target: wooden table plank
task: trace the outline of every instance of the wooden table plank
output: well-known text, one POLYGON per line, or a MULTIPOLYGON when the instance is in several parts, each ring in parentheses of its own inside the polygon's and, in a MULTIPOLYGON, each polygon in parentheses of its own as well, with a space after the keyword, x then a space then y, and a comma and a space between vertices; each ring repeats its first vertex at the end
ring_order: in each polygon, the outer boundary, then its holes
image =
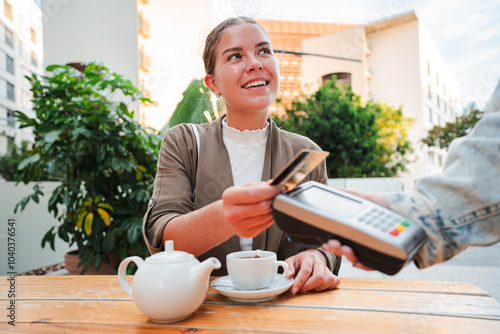
MULTIPOLYGON (((76 299, 83 300, 106 299, 111 299, 132 300, 132 297, 125 292, 119 284, 111 285, 100 285, 86 284, 78 285, 74 284, 68 285, 61 284, 47 285, 18 285, 16 288, 16 299, 21 300, 31 300, 50 299, 54 300, 63 299, 76 299)), ((4 299, 8 299, 8 290, 2 290, 0 293, 0 300, 4 299)))
POLYGON ((399 291, 427 292, 463 294, 488 295, 485 291, 471 283, 467 282, 443 281, 415 280, 385 279, 355 278, 341 278, 341 284, 339 285, 339 289, 359 289, 376 290, 399 291))
MULTIPOLYGON (((297 307, 320 308, 373 310, 399 313, 399 312, 456 316, 465 316, 500 319, 500 304, 490 297, 482 295, 469 295, 434 293, 430 293, 398 291, 395 298, 395 291, 379 290, 358 290, 351 288, 322 292, 293 295, 288 291, 272 301, 258 303, 264 306, 297 307)), ((16 300, 21 301, 28 300, 32 301, 43 300, 73 300, 84 301, 103 300, 114 301, 122 300, 129 301, 133 299, 116 283, 108 285, 78 285, 74 284, 68 285, 55 284, 51 285, 19 285, 16 290, 16 300)), ((213 288, 209 288, 204 304, 242 304, 230 300, 216 292, 213 288)), ((1 300, 8 300, 7 290, 0 292, 1 300)))
MULTIPOLYGON (((379 290, 398 291, 417 291, 428 292, 487 295, 485 291, 476 286, 471 283, 465 282, 439 281, 416 280, 383 279, 361 278, 341 278, 341 283, 338 289, 350 289, 354 287, 356 289, 379 290)), ((54 284, 56 281, 58 285, 80 285, 84 284, 103 285, 115 284, 119 281, 116 275, 68 275, 54 276, 46 275, 44 276, 16 276, 16 285, 39 285, 54 284)), ((5 275, 0 278, 0 286, 8 286, 9 284, 5 275)), ((128 276, 129 282, 132 282, 133 276, 128 276)))
MULTIPOLYGON (((470 318, 464 318, 418 314, 397 314, 385 312, 334 309, 273 307, 256 304, 228 305, 202 305, 191 318, 174 324, 156 324, 140 314, 131 301, 18 301, 16 327, 23 323, 49 323, 79 326, 79 324, 93 324, 100 328, 105 325, 112 329, 121 326, 127 333, 129 328, 144 328, 152 326, 155 331, 159 326, 165 328, 175 328, 251 332, 296 333, 340 333, 344 332, 355 333, 385 333, 406 332, 411 328, 414 332, 431 333, 441 333, 444 327, 449 333, 469 333, 480 328, 482 334, 494 332, 500 330, 500 321, 470 318)), ((8 328, 4 322, 2 329, 8 328)))
MULTIPOLYGON (((204 303, 190 319, 171 324, 155 324, 139 313, 129 296, 121 289, 116 276, 16 276, 16 327, 7 325, 8 317, 0 320, 0 332, 41 333, 69 332, 74 333, 156 333, 170 331, 178 333, 196 331, 200 333, 241 332, 270 333, 385 333, 403 332, 436 333, 450 332, 457 333, 468 333, 481 329, 481 334, 500 333, 500 304, 480 289, 469 283, 406 280, 370 279, 343 279, 340 288, 331 291, 293 295, 288 291, 272 301, 257 303, 240 303, 231 301, 210 288, 204 303)), ((7 276, 0 279, 0 308, 6 309, 10 301, 6 292, 8 285, 7 276)))
MULTIPOLYGON (((110 333, 108 334, 131 334, 135 333, 140 334, 147 333, 145 334, 188 333, 194 332, 197 334, 220 334, 221 330, 191 328, 181 326, 175 327, 172 325, 167 328, 163 324, 137 325, 128 324, 124 325, 118 324, 98 324, 66 323, 22 323, 15 326, 6 326, 0 323, 0 333, 7 332, 26 334, 49 334, 60 333, 83 334, 110 333)), ((259 334, 273 334, 273 332, 263 331, 259 331, 259 334)))
MULTIPOLYGON (((11 328, 5 327, 5 325, 0 324, 0 333, 7 332, 26 334, 52 334, 56 333, 87 334, 105 333, 114 334, 131 334, 135 333, 140 334, 146 333, 151 334, 180 333, 189 333, 194 332, 197 334, 213 334, 220 333, 220 330, 199 329, 184 327, 179 327, 175 328, 172 326, 165 328, 165 326, 159 324, 155 326, 153 325, 147 326, 126 324, 128 325, 113 324, 109 325, 98 324, 66 323, 37 323, 33 324, 21 323, 11 328)), ((262 334, 272 334, 272 332, 258 332, 262 334)))
MULTIPOLYGON (((80 285, 84 284, 101 285, 111 285, 118 283, 118 279, 117 275, 41 275, 39 276, 16 276, 16 285, 50 285, 54 284, 71 285, 80 285)), ((8 276, 1 276, 0 282, 0 286, 9 286, 8 276)), ((133 276, 126 276, 130 282, 132 282, 133 276)))

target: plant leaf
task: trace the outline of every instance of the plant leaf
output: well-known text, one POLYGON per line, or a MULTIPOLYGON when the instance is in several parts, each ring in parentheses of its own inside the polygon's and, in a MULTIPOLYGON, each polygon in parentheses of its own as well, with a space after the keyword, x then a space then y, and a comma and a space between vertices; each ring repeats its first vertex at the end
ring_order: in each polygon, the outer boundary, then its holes
POLYGON ((30 164, 34 163, 40 160, 40 156, 37 152, 29 157, 23 160, 18 166, 18 170, 22 170, 23 169, 30 164))
POLYGON ((63 129, 56 129, 58 130, 53 130, 49 132, 45 135, 45 141, 48 143, 52 143, 56 141, 59 137, 63 129))
POLYGON ((95 261, 94 266, 95 270, 99 270, 101 263, 101 255, 97 253, 95 256, 95 261))
POLYGON ((76 224, 76 227, 79 229, 81 229, 83 221, 86 215, 86 211, 84 211, 79 214, 76 224))
POLYGON ((101 208, 104 208, 110 211, 114 211, 112 206, 108 203, 102 202, 97 205, 97 206, 101 208))
POLYGON ((108 213, 108 212, 103 209, 99 208, 98 207, 97 211, 100 216, 104 222, 105 224, 105 225, 109 227, 111 223, 109 214, 108 213))
POLYGON ((85 232, 88 235, 90 235, 92 231, 93 215, 93 213, 91 212, 89 213, 88 213, 87 217, 86 217, 84 226, 85 232))

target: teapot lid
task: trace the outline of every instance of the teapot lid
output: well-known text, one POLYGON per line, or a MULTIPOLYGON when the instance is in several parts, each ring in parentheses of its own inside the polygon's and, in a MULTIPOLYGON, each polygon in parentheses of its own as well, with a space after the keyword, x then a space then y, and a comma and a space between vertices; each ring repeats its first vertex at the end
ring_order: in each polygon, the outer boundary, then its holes
POLYGON ((186 261, 194 257, 193 255, 182 251, 175 251, 174 249, 173 240, 166 240, 165 243, 165 251, 154 254, 145 260, 148 262, 160 264, 161 263, 170 263, 181 262, 186 261))

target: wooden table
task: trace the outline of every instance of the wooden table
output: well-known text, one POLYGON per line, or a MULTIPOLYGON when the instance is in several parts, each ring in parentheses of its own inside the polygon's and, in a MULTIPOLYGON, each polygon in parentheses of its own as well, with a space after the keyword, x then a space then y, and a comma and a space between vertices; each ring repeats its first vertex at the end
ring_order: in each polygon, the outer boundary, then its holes
POLYGON ((433 281, 343 278, 338 289, 326 292, 292 295, 289 291, 270 301, 250 304, 234 302, 219 294, 210 287, 205 301, 193 316, 184 321, 170 324, 153 323, 139 313, 128 294, 123 291, 116 276, 17 276, 15 284, 15 327, 8 324, 7 309, 10 305, 8 277, 3 276, 1 280, 0 307, 1 311, 0 332, 31 333, 164 333, 168 332, 225 333, 245 332, 272 333, 469 333, 477 334, 500 333, 500 304, 479 288, 469 283, 433 281))

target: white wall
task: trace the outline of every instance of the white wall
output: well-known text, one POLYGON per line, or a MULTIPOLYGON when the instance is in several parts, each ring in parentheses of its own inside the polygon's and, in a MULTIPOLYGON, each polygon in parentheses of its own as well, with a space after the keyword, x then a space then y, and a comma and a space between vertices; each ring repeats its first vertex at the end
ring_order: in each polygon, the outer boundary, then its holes
POLYGON ((415 119, 413 125, 408 132, 409 139, 412 141, 415 152, 413 157, 418 160, 409 166, 409 173, 413 178, 418 179, 426 174, 426 155, 419 142, 424 134, 423 125, 423 118, 424 106, 422 98, 421 72, 420 63, 419 24, 417 19, 412 21, 400 24, 368 34, 367 40, 371 53, 367 60, 372 76, 370 83, 371 96, 374 101, 386 102, 395 107, 402 107, 404 116, 415 119))
MULTIPOLYGON (((58 238, 56 238, 55 247, 55 252, 50 249, 50 245, 46 245, 46 248, 41 248, 41 241, 46 232, 53 226, 58 224, 53 215, 48 213, 47 206, 48 200, 53 190, 57 187, 58 183, 54 182, 44 182, 42 183, 45 196, 41 197, 39 204, 30 201, 22 213, 18 212, 14 215, 14 209, 17 203, 27 195, 32 193, 33 183, 28 185, 20 184, 16 187, 15 182, 6 182, 0 179, 0 275, 4 275, 11 270, 7 269, 8 258, 7 246, 8 230, 8 219, 15 219, 16 223, 16 241, 15 270, 18 274, 45 266, 52 265, 64 261, 64 254, 70 250, 67 244, 58 238)), ((72 249, 77 249, 74 245, 72 249)))
POLYGON ((421 88, 420 81, 419 38, 418 21, 412 21, 369 34, 367 38, 371 53, 368 58, 369 66, 372 75, 371 84, 372 99, 384 102, 390 101, 390 104, 397 107, 402 105, 405 116, 415 118, 416 122, 413 127, 410 136, 415 139, 420 137, 422 124, 419 120, 422 114, 421 88))
POLYGON ((337 187, 355 190, 380 193, 383 192, 395 192, 405 190, 405 181, 401 178, 394 177, 392 178, 334 178, 328 179, 328 185, 332 187, 337 187))
MULTIPOLYGON (((369 97, 366 93, 365 65, 361 62, 333 59, 324 57, 310 56, 302 56, 302 67, 301 71, 303 77, 301 89, 308 94, 317 91, 322 83, 320 78, 327 74, 339 72, 347 72, 352 74, 351 81, 352 89, 366 101, 369 97)), ((350 29, 326 35, 319 36, 305 40, 302 43, 303 52, 364 61, 364 48, 365 36, 363 27, 356 27, 350 29)))
POLYGON ((45 67, 51 64, 63 64, 75 62, 85 62, 95 60, 102 61, 113 70, 131 81, 137 87, 139 83, 138 76, 139 61, 138 56, 138 30, 137 5, 136 0, 77 0, 65 1, 43 0, 44 20, 44 42, 45 56, 44 63, 45 67))

